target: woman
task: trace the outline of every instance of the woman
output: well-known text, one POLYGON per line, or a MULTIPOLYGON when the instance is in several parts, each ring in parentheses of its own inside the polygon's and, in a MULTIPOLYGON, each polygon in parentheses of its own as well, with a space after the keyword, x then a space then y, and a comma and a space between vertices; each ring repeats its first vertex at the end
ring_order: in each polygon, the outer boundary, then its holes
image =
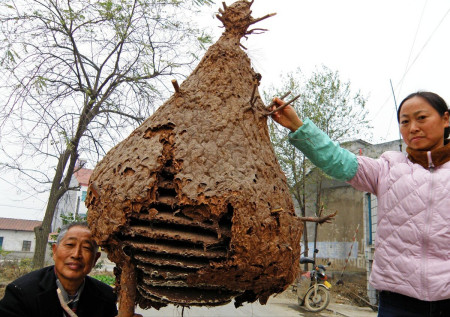
MULTIPOLYGON (((449 109, 444 100, 436 94, 429 92, 417 92, 406 97, 400 105, 397 115, 402 137, 407 146, 407 156, 400 152, 386 152, 377 159, 355 155, 334 143, 308 119, 303 122, 297 115, 292 107, 288 106, 274 113, 272 117, 278 123, 291 130, 289 137, 290 142, 301 151, 317 166, 332 177, 346 181, 357 189, 377 195, 378 201, 378 218, 375 255, 370 282, 380 293, 379 316, 387 317, 396 316, 450 316, 450 146, 448 138, 449 134, 449 109)), ((275 101, 279 106, 284 103, 276 97, 275 101)))

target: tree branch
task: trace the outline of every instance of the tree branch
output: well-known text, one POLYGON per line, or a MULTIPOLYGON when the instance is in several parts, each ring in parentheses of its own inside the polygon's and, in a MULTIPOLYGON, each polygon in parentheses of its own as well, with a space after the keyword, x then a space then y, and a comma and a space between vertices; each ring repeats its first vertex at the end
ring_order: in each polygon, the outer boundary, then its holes
POLYGON ((337 211, 333 213, 325 216, 317 217, 299 217, 300 219, 301 220, 305 222, 315 222, 320 224, 327 223, 331 223, 334 218, 338 212, 339 211, 337 211))
POLYGON ((141 117, 137 117, 120 111, 115 110, 105 109, 106 110, 101 110, 100 109, 99 114, 104 113, 112 113, 127 117, 128 118, 132 119, 139 122, 141 122, 146 118, 141 117))

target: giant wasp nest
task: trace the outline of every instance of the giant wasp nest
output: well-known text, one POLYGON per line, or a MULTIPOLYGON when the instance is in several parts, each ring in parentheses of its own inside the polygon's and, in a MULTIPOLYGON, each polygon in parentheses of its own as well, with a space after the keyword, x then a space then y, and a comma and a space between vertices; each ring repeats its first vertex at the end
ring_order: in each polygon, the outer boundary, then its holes
POLYGON ((250 61, 240 44, 240 38, 253 32, 248 27, 264 18, 252 19, 250 8, 252 2, 241 0, 221 10, 218 16, 225 26, 225 31, 218 41, 210 47, 196 69, 179 87, 173 96, 127 138, 112 149, 96 167, 91 177, 87 198, 88 218, 94 237, 107 252, 110 259, 116 263, 117 288, 120 292, 119 306, 123 316, 131 315, 136 303, 143 308, 159 308, 168 304, 185 306, 198 305, 221 305, 235 299, 235 305, 258 300, 264 304, 270 295, 284 290, 297 276, 302 223, 296 216, 284 174, 280 168, 270 142, 267 124, 267 110, 260 97, 257 88, 259 77, 252 68, 250 61))

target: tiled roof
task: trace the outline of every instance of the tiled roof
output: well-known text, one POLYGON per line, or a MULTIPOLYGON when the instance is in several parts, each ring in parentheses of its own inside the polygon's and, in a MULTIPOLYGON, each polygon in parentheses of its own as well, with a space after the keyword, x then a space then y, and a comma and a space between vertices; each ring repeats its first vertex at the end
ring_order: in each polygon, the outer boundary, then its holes
POLYGON ((0 216, 0 230, 10 230, 29 231, 33 231, 33 229, 37 226, 41 225, 42 221, 34 220, 15 219, 11 218, 1 218, 0 216))
POLYGON ((81 169, 74 173, 74 175, 81 186, 88 186, 89 180, 90 177, 94 170, 82 168, 81 169))

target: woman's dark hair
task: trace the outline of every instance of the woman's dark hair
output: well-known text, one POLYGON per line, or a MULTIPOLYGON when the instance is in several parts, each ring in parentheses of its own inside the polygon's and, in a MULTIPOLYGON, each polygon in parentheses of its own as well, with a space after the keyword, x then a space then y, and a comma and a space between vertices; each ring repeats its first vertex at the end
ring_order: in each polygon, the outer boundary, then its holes
MULTIPOLYGON (((445 112, 450 112, 448 108, 448 106, 443 98, 436 94, 432 92, 423 91, 419 91, 411 94, 406 97, 400 104, 397 113, 397 118, 399 123, 400 121, 400 112, 401 108, 405 101, 406 101, 414 97, 420 97, 424 99, 442 116, 444 116, 445 112)), ((444 130, 444 139, 448 139, 450 131, 448 126, 444 130)))

